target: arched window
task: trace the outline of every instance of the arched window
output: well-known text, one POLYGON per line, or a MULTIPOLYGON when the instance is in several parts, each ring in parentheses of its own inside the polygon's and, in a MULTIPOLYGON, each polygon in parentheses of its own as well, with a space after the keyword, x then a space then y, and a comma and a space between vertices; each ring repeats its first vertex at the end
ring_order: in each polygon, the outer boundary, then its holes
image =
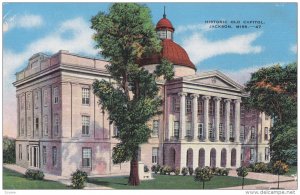
POLYGON ((210 152, 210 167, 216 167, 216 149, 212 148, 210 152))
POLYGON ((186 166, 189 167, 193 167, 193 151, 190 147, 187 151, 186 162, 186 166))
POLYGON ((202 147, 199 151, 199 157, 198 166, 200 167, 204 167, 205 165, 205 151, 202 147))
POLYGON ((224 147, 221 151, 221 167, 226 167, 226 163, 227 159, 226 149, 224 147))
POLYGON ((170 148, 169 154, 170 156, 169 157, 169 161, 168 165, 172 167, 173 168, 175 168, 176 152, 174 148, 170 148))
POLYGON ((234 166, 232 167, 236 166, 236 150, 234 147, 231 151, 231 166, 234 166))

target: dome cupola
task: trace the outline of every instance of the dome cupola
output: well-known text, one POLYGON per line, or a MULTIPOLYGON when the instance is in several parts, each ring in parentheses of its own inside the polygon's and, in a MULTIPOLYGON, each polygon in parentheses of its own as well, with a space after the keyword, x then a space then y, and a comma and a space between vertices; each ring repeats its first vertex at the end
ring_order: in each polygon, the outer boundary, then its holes
POLYGON ((173 33, 175 30, 172 24, 166 17, 165 11, 165 7, 164 6, 164 11, 163 18, 159 20, 159 21, 156 26, 156 31, 158 35, 159 38, 163 40, 166 39, 171 39, 172 41, 173 37, 173 33))

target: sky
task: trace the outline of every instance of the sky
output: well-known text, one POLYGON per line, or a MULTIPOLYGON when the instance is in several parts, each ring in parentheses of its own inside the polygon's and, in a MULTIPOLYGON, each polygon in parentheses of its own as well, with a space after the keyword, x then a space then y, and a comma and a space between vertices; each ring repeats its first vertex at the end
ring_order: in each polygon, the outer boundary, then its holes
MULTIPOLYGON (((197 66, 197 72, 213 70, 219 70, 241 84, 243 84, 250 78, 250 74, 260 68, 277 64, 283 65, 297 61, 297 3, 145 3, 151 10, 153 24, 157 23, 163 14, 163 7, 166 6, 166 16, 172 23, 175 29, 174 40, 186 50, 191 60, 197 66), (247 28, 236 28, 237 25, 247 25, 247 28), (212 23, 220 20, 222 23, 212 23)), ((111 3, 3 3, 2 25, 3 46, 2 50, 3 64, 3 114, 3 135, 15 137, 17 120, 16 115, 16 89, 12 84, 15 80, 15 73, 25 68, 28 60, 34 54, 40 52, 52 55, 60 50, 68 50, 73 53, 91 57, 102 58, 94 47, 95 43, 92 39, 93 32, 90 28, 90 19, 100 11, 108 12, 111 3)))

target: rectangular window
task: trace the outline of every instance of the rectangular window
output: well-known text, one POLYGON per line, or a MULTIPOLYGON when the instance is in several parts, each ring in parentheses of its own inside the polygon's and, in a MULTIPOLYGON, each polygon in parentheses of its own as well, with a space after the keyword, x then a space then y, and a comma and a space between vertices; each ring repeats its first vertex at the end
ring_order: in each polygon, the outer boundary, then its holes
POLYGON ((158 162, 158 148, 152 148, 152 164, 157 164, 158 162))
POLYGON ((22 160, 22 146, 23 145, 19 144, 19 160, 22 160))
POLYGON ((244 119, 245 117, 245 107, 243 106, 241 106, 241 118, 244 119))
POLYGON ((159 120, 153 120, 153 126, 152 135, 153 137, 157 137, 158 136, 159 124, 159 120))
POLYGON ((192 137, 191 126, 191 122, 186 122, 186 136, 190 137, 191 135, 192 137))
POLYGON ((265 150, 265 161, 269 161, 269 147, 266 147, 265 150))
POLYGON ((219 136, 220 138, 224 138, 225 136, 223 127, 223 123, 220 123, 219 126, 219 136))
POLYGON ((241 161, 245 160, 244 159, 244 148, 241 148, 241 161))
POLYGON ((29 161, 29 145, 26 146, 26 151, 27 161, 29 161))
POLYGON ((264 132, 264 140, 268 140, 269 131, 268 127, 265 127, 264 132))
POLYGON ((38 108, 38 99, 39 101, 38 95, 38 91, 36 91, 34 97, 34 102, 35 108, 38 108))
POLYGON ((82 151, 82 165, 84 168, 88 168, 91 167, 91 157, 92 153, 91 152, 91 148, 83 148, 82 151))
POLYGON ((241 125, 240 128, 240 140, 244 140, 245 138, 245 125, 241 125))
POLYGON ((114 125, 113 130, 113 135, 115 136, 119 136, 119 131, 116 125, 114 125))
POLYGON ((54 116, 54 134, 57 135, 58 135, 59 129, 59 116, 60 115, 56 114, 54 116))
POLYGON ((39 118, 37 118, 39 117, 35 118, 35 130, 37 136, 39 132, 39 118))
POLYGON ((82 135, 89 135, 89 129, 90 121, 90 117, 88 116, 82 116, 82 135))
POLYGON ((250 148, 250 159, 251 161, 254 160, 254 148, 250 148))
POLYGON ((201 98, 198 98, 198 114, 203 115, 203 107, 204 109, 203 101, 201 101, 201 98))
POLYGON ((46 114, 44 117, 43 127, 44 135, 48 135, 48 117, 46 114))
POLYGON ((234 125, 230 124, 230 138, 231 138, 235 137, 233 135, 233 126, 234 125))
POLYGON ((251 140, 254 140, 255 138, 255 129, 253 125, 251 128, 251 140))
POLYGON ((48 104, 48 92, 46 88, 43 92, 43 96, 44 106, 47 106, 48 104))
POLYGON ((57 104, 59 101, 59 96, 58 87, 55 87, 53 91, 54 104, 57 104))
POLYGON ((90 89, 88 88, 82 88, 82 104, 85 105, 89 105, 90 103, 90 89))
POLYGON ((203 123, 198 123, 198 135, 200 139, 203 139, 204 138, 204 134, 203 123))
POLYGON ((174 121, 174 136, 175 138, 179 138, 179 121, 174 121))
POLYGON ((214 102, 215 101, 211 100, 209 102, 209 115, 212 115, 210 116, 214 115, 214 102))
POLYGON ((191 112, 192 101, 190 97, 187 97, 186 100, 186 112, 189 113, 191 112))
POLYGON ((57 164, 57 150, 56 146, 53 146, 52 149, 52 162, 53 166, 56 166, 57 164))
POLYGON ((214 138, 214 134, 212 126, 212 123, 209 123, 208 126, 209 134, 209 138, 214 138))
POLYGON ((42 157, 43 165, 46 165, 47 161, 47 155, 46 146, 43 146, 42 153, 42 157))
POLYGON ((173 112, 179 112, 180 110, 180 105, 179 98, 177 97, 173 97, 173 112))

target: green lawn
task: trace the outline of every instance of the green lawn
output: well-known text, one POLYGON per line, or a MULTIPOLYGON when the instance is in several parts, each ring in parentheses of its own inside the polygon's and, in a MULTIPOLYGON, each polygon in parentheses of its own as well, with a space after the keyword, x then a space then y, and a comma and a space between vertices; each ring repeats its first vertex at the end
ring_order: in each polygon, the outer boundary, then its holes
POLYGON ((297 172, 297 166, 289 166, 289 170, 285 175, 291 176, 292 174, 296 174, 297 172))
MULTIPOLYGON (((92 178, 88 178, 88 182, 109 187, 116 189, 202 189, 202 183, 194 181, 194 176, 178 176, 170 175, 172 176, 166 175, 155 175, 155 179, 146 181, 142 181, 140 185, 135 187, 131 186, 127 184, 128 178, 124 176, 112 177, 92 178)), ((205 183, 205 189, 213 189, 226 187, 237 186, 241 185, 242 180, 241 178, 226 176, 214 176, 211 181, 205 183)), ((262 181, 249 179, 245 179, 245 185, 263 183, 262 181)))
POLYGON ((21 174, 11 170, 4 168, 3 169, 3 189, 68 189, 67 186, 64 185, 58 182, 51 181, 45 180, 39 181, 41 180, 34 180, 23 178, 25 177, 21 174))

